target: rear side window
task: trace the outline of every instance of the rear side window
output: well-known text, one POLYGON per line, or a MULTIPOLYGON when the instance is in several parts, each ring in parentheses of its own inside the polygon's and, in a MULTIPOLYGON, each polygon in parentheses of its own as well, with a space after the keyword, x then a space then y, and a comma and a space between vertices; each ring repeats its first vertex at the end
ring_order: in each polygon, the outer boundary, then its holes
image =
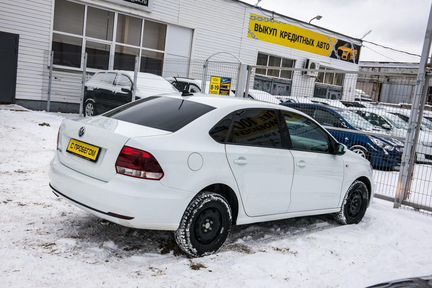
POLYGON ((210 136, 216 141, 220 143, 224 143, 227 139, 232 120, 233 114, 230 114, 217 123, 209 132, 210 136))
POLYGON ((340 119, 339 119, 335 116, 329 112, 328 111, 318 110, 315 110, 315 114, 313 118, 322 125, 326 126, 337 127, 341 127, 340 119))
POLYGON ((234 120, 231 134, 228 142, 232 144, 261 147, 274 148, 282 148, 282 139, 280 131, 278 112, 276 110, 266 109, 248 109, 240 111, 234 120))
POLYGON ((104 116, 131 123, 167 131, 173 132, 177 131, 196 119, 216 108, 211 106, 182 99, 167 97, 149 97, 122 106, 104 114, 104 116))

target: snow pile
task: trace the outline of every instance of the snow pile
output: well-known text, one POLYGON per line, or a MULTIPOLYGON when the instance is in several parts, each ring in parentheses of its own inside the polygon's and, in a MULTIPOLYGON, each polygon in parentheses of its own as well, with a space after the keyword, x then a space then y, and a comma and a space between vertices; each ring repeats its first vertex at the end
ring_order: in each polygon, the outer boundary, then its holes
POLYGON ((48 186, 47 169, 55 149, 57 130, 63 115, 40 112, 20 112, 0 110, 0 236, 0 287, 122 287, 334 287, 362 287, 391 279, 432 274, 432 217, 405 210, 393 210, 391 204, 377 200, 368 211, 363 222, 352 226, 340 226, 327 216, 309 217, 237 227, 232 232, 228 242, 219 254, 197 259, 189 259, 180 254, 173 241, 172 233, 130 229, 97 219, 53 195, 48 186))

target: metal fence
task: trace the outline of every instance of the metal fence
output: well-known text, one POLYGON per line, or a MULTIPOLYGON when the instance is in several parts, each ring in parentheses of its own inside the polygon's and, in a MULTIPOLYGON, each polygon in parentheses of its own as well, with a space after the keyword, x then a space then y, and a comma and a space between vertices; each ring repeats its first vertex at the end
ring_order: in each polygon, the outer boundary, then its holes
MULTIPOLYGON (((410 181, 409 190, 398 200, 405 206, 432 212, 432 112, 426 104, 421 126, 410 127, 411 108, 416 90, 416 75, 404 73, 385 73, 335 70, 330 68, 306 69, 278 66, 251 66, 242 64, 234 56, 232 60, 213 58, 208 60, 172 59, 165 59, 162 67, 160 62, 152 63, 148 58, 144 61, 132 55, 123 63, 118 63, 112 69, 130 71, 129 78, 132 83, 128 90, 123 87, 116 87, 117 80, 111 83, 112 89, 129 96, 128 101, 140 96, 135 94, 142 72, 151 73, 162 76, 186 95, 201 91, 208 93, 242 97, 284 105, 308 114, 327 129, 338 141, 344 144, 351 150, 370 161, 374 169, 375 195, 386 200, 395 201, 397 190, 401 185, 400 169, 407 143, 414 140, 406 138, 413 128, 419 130, 419 138, 416 142, 416 148, 412 176, 403 181, 410 181)), ((86 111, 87 91, 86 82, 97 72, 105 71, 97 68, 97 59, 93 54, 90 62, 84 55, 80 68, 70 69, 56 65, 56 55, 47 56, 47 63, 44 75, 44 89, 43 94, 47 95, 47 109, 49 109, 51 101, 73 103, 79 107, 81 114, 86 111)), ((316 149, 323 149, 318 142, 316 149)))

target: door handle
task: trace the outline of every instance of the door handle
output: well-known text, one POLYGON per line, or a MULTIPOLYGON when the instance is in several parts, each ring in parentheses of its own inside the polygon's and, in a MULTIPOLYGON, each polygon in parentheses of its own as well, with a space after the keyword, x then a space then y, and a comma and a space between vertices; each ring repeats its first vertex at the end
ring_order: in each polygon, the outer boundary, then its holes
POLYGON ((303 160, 301 160, 297 162, 297 166, 300 168, 304 168, 306 166, 306 162, 303 160))
POLYGON ((243 157, 238 157, 240 158, 235 159, 233 162, 238 165, 246 165, 247 163, 247 159, 243 157))

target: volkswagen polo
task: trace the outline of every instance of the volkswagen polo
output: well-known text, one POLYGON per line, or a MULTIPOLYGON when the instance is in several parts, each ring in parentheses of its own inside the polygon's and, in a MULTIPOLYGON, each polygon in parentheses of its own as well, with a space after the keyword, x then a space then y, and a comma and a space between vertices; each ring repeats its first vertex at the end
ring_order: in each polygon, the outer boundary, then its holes
POLYGON ((310 117, 293 109, 268 103, 231 97, 199 96, 181 98, 171 97, 150 97, 122 106, 97 117, 76 120, 64 119, 59 129, 57 150, 50 166, 49 176, 51 188, 56 195, 99 217, 128 227, 174 231, 176 242, 183 251, 191 256, 201 256, 216 252, 225 241, 232 225, 237 225, 318 214, 333 214, 340 223, 347 224, 360 223, 373 195, 372 170, 368 161, 347 149, 310 117))

